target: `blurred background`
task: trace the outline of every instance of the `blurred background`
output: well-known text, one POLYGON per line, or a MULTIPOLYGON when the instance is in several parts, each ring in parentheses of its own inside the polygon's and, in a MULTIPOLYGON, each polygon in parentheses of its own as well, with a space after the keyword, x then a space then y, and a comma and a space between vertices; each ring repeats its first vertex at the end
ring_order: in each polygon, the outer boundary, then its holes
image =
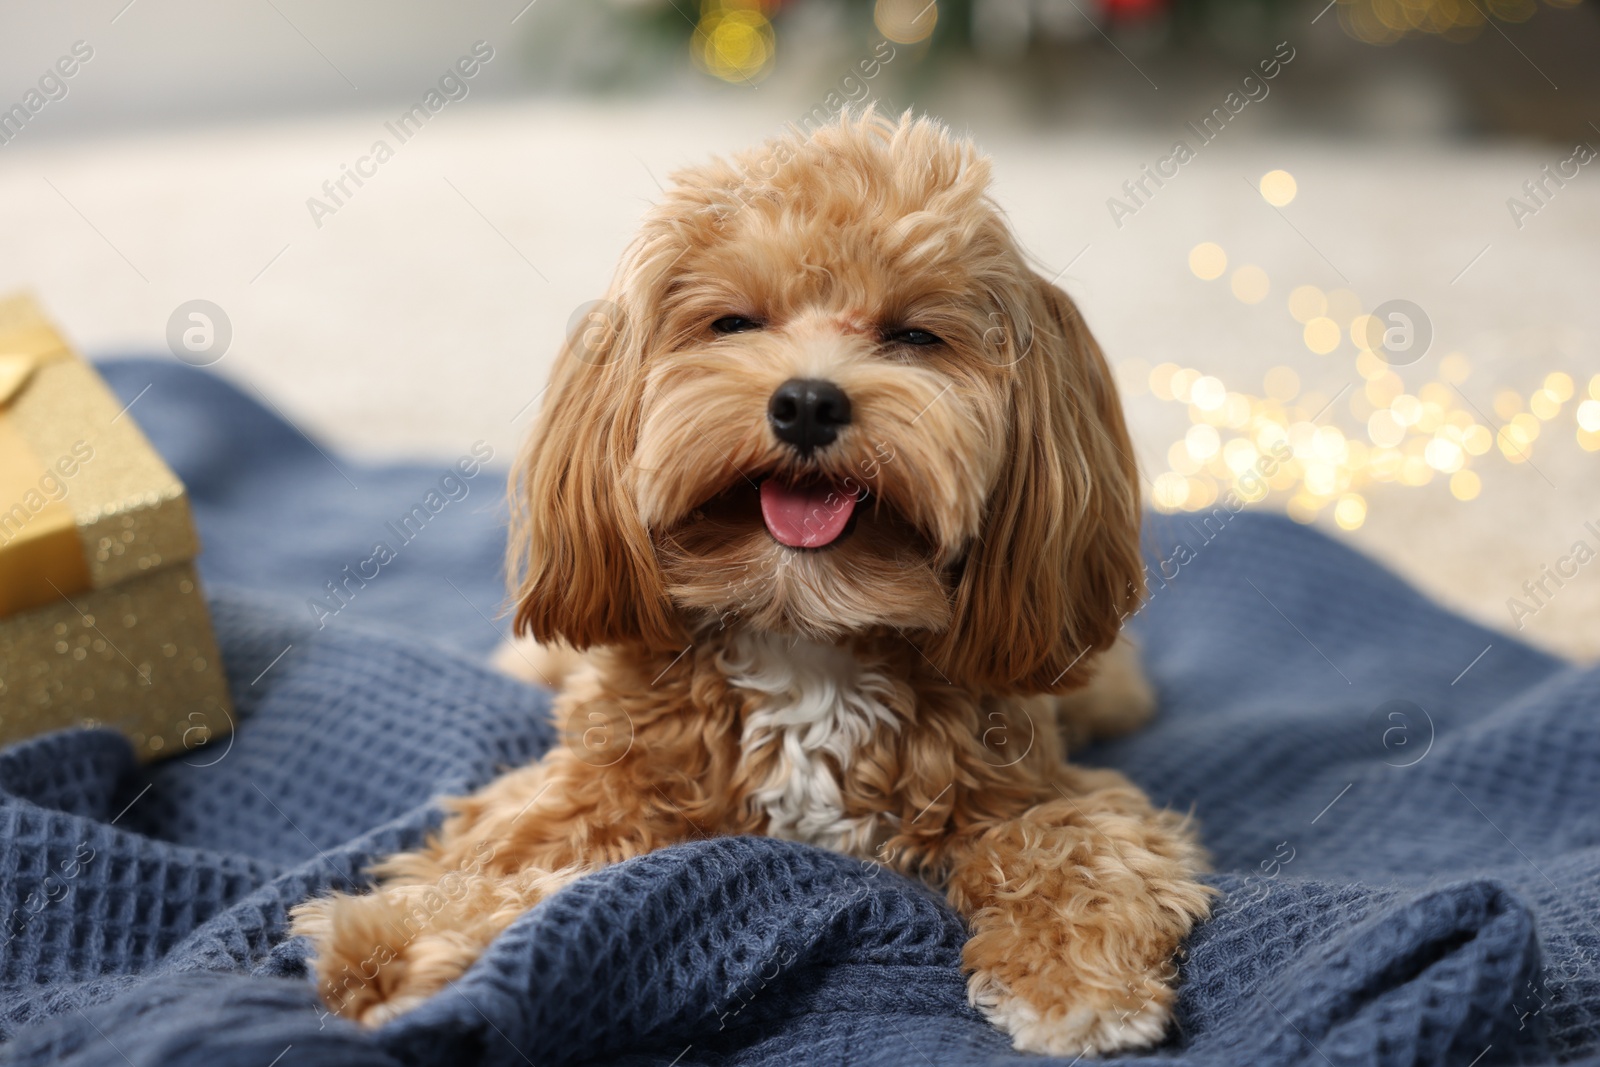
POLYGON ((1595 299, 1600 238, 1600 5, 1587 0, 469 0, 451 3, 284 0, 78 0, 47 5, 0 3, 0 291, 31 290, 88 355, 173 354, 246 384, 313 438, 362 457, 455 457, 480 438, 506 458, 524 437, 557 345, 604 289, 641 212, 676 168, 863 105, 930 112, 977 140, 996 160, 996 196, 1043 271, 1073 293, 1119 371, 1152 507, 1206 514, 1232 491, 1333 532, 1477 620, 1572 656, 1600 655, 1600 303, 1595 299))

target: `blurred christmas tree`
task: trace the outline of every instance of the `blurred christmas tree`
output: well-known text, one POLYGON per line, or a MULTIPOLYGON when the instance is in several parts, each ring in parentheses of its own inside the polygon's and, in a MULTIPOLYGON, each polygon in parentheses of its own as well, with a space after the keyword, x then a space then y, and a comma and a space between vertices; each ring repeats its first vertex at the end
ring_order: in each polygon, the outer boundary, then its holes
MULTIPOLYGON (((1089 41, 1130 41, 1139 48, 1207 49, 1258 48, 1291 17, 1298 24, 1305 4, 1297 0, 594 0, 573 10, 560 38, 563 46, 540 59, 547 72, 597 89, 673 76, 687 68, 735 85, 754 85, 770 74, 791 36, 813 50, 821 40, 862 42, 875 37, 918 49, 930 61, 961 59, 1023 71, 1026 67, 1048 65, 1089 41)), ((1552 7, 1575 7, 1583 0, 1330 0, 1347 35, 1366 44, 1390 44, 1409 36, 1435 35, 1451 41, 1470 41, 1493 22, 1520 23, 1533 17, 1541 2, 1552 7)))
POLYGON ((536 5, 524 24, 529 80, 553 91, 605 94, 746 93, 759 85, 770 89, 763 101, 817 99, 836 91, 853 103, 869 97, 886 110, 917 107, 959 122, 994 116, 1113 129, 1183 125, 1193 99, 1219 96, 1285 41, 1303 55, 1291 84, 1274 85, 1282 100, 1263 121, 1288 129, 1384 135, 1510 133, 1566 142, 1591 132, 1592 100, 1599 98, 1600 0, 1031 0, 552 0, 536 5), (880 75, 845 85, 861 62, 892 55, 880 75))

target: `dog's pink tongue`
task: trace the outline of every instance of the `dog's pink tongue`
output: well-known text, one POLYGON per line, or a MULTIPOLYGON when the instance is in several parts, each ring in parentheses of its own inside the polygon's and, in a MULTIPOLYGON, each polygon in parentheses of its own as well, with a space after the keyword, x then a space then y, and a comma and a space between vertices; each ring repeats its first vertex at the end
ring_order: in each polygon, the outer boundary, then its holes
POLYGON ((761 507, 765 524, 770 534, 783 545, 799 548, 814 548, 830 544, 841 535, 852 514, 857 501, 854 496, 828 483, 805 486, 790 485, 769 477, 760 484, 761 507))

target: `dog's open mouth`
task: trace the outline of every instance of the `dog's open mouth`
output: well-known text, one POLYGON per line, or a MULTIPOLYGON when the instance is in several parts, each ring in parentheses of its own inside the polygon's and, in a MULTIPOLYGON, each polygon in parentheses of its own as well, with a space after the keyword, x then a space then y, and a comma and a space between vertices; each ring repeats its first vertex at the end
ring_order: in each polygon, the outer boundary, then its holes
POLYGON ((767 531, 779 543, 791 548, 815 549, 831 545, 850 532, 858 503, 864 494, 859 488, 852 491, 833 481, 794 483, 768 476, 759 486, 761 513, 767 531))

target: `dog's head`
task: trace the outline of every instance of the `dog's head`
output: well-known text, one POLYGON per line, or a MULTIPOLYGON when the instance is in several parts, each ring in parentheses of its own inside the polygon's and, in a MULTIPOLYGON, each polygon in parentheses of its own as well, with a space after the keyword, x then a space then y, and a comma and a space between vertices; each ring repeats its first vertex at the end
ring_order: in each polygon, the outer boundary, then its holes
POLYGON ((606 303, 561 352, 538 427, 514 480, 512 570, 519 631, 579 646, 636 642, 677 649, 706 628, 741 627, 829 640, 902 632, 951 683, 994 692, 1063 690, 1083 681, 1089 652, 1107 646, 1141 589, 1136 469, 1110 372, 1069 297, 1031 271, 988 195, 989 164, 974 148, 929 120, 890 122, 869 114, 680 174, 626 254, 606 303))

